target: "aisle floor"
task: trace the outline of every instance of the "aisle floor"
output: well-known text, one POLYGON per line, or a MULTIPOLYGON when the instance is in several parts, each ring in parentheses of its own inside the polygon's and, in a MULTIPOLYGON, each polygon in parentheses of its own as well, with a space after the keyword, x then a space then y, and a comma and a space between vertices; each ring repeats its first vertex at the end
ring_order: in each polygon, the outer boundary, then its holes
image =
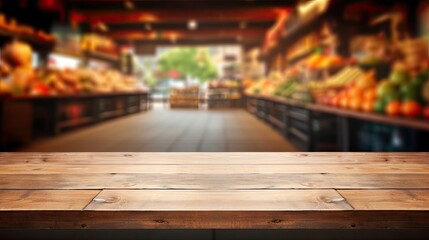
POLYGON ((209 111, 187 110, 154 110, 113 120, 66 133, 54 138, 39 141, 21 151, 48 152, 177 152, 281 152, 296 151, 292 144, 288 143, 280 134, 270 127, 243 110, 213 110, 209 111))

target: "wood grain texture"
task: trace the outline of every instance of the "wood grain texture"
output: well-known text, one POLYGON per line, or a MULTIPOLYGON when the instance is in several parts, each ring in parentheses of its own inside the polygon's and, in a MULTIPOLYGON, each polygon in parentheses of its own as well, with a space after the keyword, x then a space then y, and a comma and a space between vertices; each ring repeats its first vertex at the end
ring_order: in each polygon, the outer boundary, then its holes
POLYGON ((200 153, 196 154, 186 153, 112 153, 107 153, 6 153, 0 153, 0 164, 42 164, 46 163, 53 164, 81 164, 96 165, 113 164, 156 165, 160 164, 167 165, 188 165, 192 164, 201 165, 216 165, 220 164, 229 165, 263 165, 296 164, 346 164, 389 163, 395 164, 412 163, 429 163, 429 153, 334 153, 240 153, 200 153))
POLYGON ((392 209, 399 210, 429 210, 429 190, 411 190, 406 190, 339 190, 339 192, 343 197, 347 198, 349 203, 357 210, 388 210, 392 209))
POLYGON ((84 208, 100 191, 94 190, 18 190, 0 190, 0 211, 23 210, 83 210, 84 208))
POLYGON ((65 229, 396 229, 429 228, 429 211, 358 211, 354 210, 348 211, 334 211, 226 211, 154 211, 150 212, 138 211, 14 211, 6 211, 0 212, 0 228, 7 228, 11 229, 23 228, 52 229, 56 228, 65 229))
POLYGON ((264 211, 321 210, 352 210, 343 197, 333 190, 282 190, 278 191, 274 190, 256 191, 156 191, 134 190, 105 190, 100 193, 84 210, 113 210, 117 211, 128 210, 136 211, 144 209, 146 211, 264 211))
POLYGON ((333 189, 415 189, 429 188, 429 174, 324 174, 322 173, 316 174, 202 174, 114 174, 41 174, 37 175, 27 174, 14 174, 0 175, 0 189, 116 189, 162 189, 167 190, 171 189, 182 190, 227 190, 278 189, 310 189, 314 188, 333 189))
POLYGON ((137 228, 186 228, 190 229, 207 228, 242 228, 291 229, 326 228, 349 229, 400 228, 429 228, 429 153, 264 153, 70 153, 0 153, 0 228, 70 228, 75 229, 88 228, 99 229, 114 228, 118 229, 137 228))
POLYGON ((412 164, 404 163, 399 166, 396 164, 353 164, 345 165, 339 164, 335 165, 321 164, 294 165, 290 164, 280 165, 222 165, 222 164, 206 166, 207 165, 112 165, 91 165, 47 164, 22 164, 0 165, 0 174, 88 174, 111 173, 136 173, 155 174, 159 173, 168 174, 191 174, 195 173, 202 174, 249 174, 258 173, 263 174, 286 173, 335 173, 358 174, 375 174, 379 173, 402 174, 406 173, 411 174, 429 174, 429 164, 412 164))

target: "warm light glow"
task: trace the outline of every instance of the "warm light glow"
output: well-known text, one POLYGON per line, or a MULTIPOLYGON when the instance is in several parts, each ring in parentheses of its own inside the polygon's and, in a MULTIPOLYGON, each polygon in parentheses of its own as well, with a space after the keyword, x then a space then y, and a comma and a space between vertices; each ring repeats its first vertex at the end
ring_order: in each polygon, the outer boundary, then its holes
POLYGON ((124 2, 124 7, 129 10, 131 10, 135 8, 133 1, 129 0, 128 0, 124 2))
POLYGON ((194 30, 198 28, 198 22, 195 20, 190 20, 188 23, 188 27, 190 30, 194 30))
POLYGON ((143 14, 142 14, 138 16, 138 20, 144 22, 155 22, 159 20, 157 16, 152 14, 145 13, 143 14))
POLYGON ((247 23, 245 21, 241 21, 243 22, 240 22, 240 29, 244 29, 247 28, 247 23))
POLYGON ((322 13, 326 11, 327 7, 329 6, 330 0, 312 0, 314 1, 310 1, 304 4, 299 5, 298 7, 298 11, 301 16, 304 16, 308 14, 314 10, 315 9, 316 9, 318 13, 322 13))
POLYGON ((174 43, 176 43, 178 38, 178 35, 174 33, 170 34, 170 38, 169 36, 171 42, 174 43))
POLYGON ((107 32, 109 30, 107 25, 105 23, 101 23, 101 22, 97 24, 96 27, 97 28, 101 31, 103 32, 107 32))

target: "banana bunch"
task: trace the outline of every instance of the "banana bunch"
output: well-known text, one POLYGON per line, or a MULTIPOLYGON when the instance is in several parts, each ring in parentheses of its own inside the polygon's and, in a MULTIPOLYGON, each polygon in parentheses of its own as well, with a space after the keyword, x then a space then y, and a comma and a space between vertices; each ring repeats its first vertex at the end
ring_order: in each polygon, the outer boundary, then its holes
POLYGON ((309 87, 313 89, 338 88, 340 88, 352 83, 358 79, 359 79, 364 76, 365 73, 359 68, 357 67, 346 67, 330 78, 325 81, 314 81, 309 83, 309 87))

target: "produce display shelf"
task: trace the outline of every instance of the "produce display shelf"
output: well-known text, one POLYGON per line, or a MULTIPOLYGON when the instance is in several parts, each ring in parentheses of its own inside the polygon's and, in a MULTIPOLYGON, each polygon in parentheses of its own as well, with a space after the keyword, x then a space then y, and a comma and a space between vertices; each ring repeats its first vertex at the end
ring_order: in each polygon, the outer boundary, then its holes
POLYGON ((119 56, 111 54, 101 52, 91 51, 86 51, 84 54, 90 58, 98 59, 106 61, 109 61, 114 63, 118 63, 120 59, 119 56))
POLYGON ((309 141, 309 137, 307 135, 297 128, 293 127, 291 127, 290 133, 292 134, 301 140, 307 142, 305 141, 309 141))
POLYGON ((280 120, 279 120, 275 117, 271 115, 268 115, 267 120, 272 124, 279 128, 281 128, 281 129, 285 127, 285 124, 280 120))
POLYGON ((173 109, 199 109, 199 105, 170 105, 170 108, 173 109))
POLYGON ((55 41, 44 41, 32 36, 29 36, 29 35, 11 31, 3 29, 0 29, 0 36, 1 38, 10 40, 11 39, 18 39, 29 43, 34 46, 49 48, 53 48, 55 44, 55 41))
POLYGON ((327 113, 336 115, 344 117, 347 117, 379 123, 411 128, 427 131, 429 131, 429 121, 422 119, 417 119, 402 117, 390 117, 385 115, 373 113, 367 113, 349 110, 325 106, 318 104, 308 103, 304 103, 289 99, 285 99, 280 97, 267 96, 257 95, 246 95, 249 97, 268 100, 271 101, 275 101, 282 104, 304 108, 313 111, 327 113))
POLYGON ((130 113, 134 113, 139 111, 139 105, 135 105, 137 106, 131 106, 126 109, 127 112, 130 113))
POLYGON ((242 108, 243 104, 243 99, 234 99, 216 98, 209 98, 208 100, 207 98, 208 107, 209 109, 236 108, 242 108))
POLYGON ((309 56, 314 53, 317 49, 322 47, 322 45, 320 46, 314 47, 308 50, 301 52, 303 53, 298 54, 295 56, 288 58, 287 57, 287 62, 288 60, 289 64, 293 64, 309 56))
POLYGON ((213 91, 220 90, 228 90, 241 91, 241 88, 233 87, 218 87, 214 88, 209 88, 210 92, 212 89, 213 91))
MULTIPOLYGON (((358 129, 368 125, 372 129, 389 129, 392 131, 400 131, 412 141, 424 140, 427 132, 429 132, 429 121, 421 119, 414 119, 402 117, 389 117, 384 115, 367 113, 341 109, 310 103, 304 103, 294 100, 271 96, 251 95, 245 94, 245 104, 247 111, 276 128, 286 138, 303 151, 359 151, 360 147, 359 142, 363 134, 371 134, 366 132, 359 132, 358 129), (417 139, 410 139, 411 136, 417 139)), ((406 145, 407 151, 415 151, 426 148, 423 144, 415 147, 406 145)), ((385 138, 387 135, 377 135, 377 138, 385 138)), ((369 140, 366 136, 367 141, 374 142, 374 140, 369 140)))
POLYGON ((68 128, 83 125, 91 123, 95 120, 93 117, 81 117, 83 118, 73 119, 69 120, 58 123, 58 127, 62 129, 63 128, 68 128))
POLYGON ((51 95, 29 96, 6 96, 2 99, 21 100, 35 100, 56 99, 69 99, 90 98, 110 97, 119 96, 129 96, 136 95, 147 94, 150 92, 144 91, 134 91, 130 92, 123 92, 101 93, 90 93, 84 94, 86 93, 76 94, 71 94, 51 95))
POLYGON ((328 14, 328 12, 326 12, 316 16, 313 18, 289 27, 288 32, 280 37, 278 46, 269 50, 265 56, 268 60, 269 59, 273 58, 276 53, 279 52, 284 52, 284 49, 288 46, 297 41, 301 37, 303 36, 314 29, 320 27, 323 23, 323 19, 325 19, 328 14))
POLYGON ((150 93, 145 91, 139 91, 135 92, 124 92, 68 95, 46 96, 4 96, 0 97, 0 113, 1 119, 0 132, 5 133, 7 129, 15 129, 20 134, 3 136, 4 139, 1 144, 0 148, 6 147, 11 143, 26 144, 32 140, 42 137, 58 135, 65 130, 70 130, 74 128, 86 125, 99 123, 106 120, 144 111, 149 110, 150 99, 150 93))
POLYGON ((108 111, 100 113, 100 119, 107 119, 121 116, 125 114, 125 110, 123 109, 118 109, 116 110, 108 111))

